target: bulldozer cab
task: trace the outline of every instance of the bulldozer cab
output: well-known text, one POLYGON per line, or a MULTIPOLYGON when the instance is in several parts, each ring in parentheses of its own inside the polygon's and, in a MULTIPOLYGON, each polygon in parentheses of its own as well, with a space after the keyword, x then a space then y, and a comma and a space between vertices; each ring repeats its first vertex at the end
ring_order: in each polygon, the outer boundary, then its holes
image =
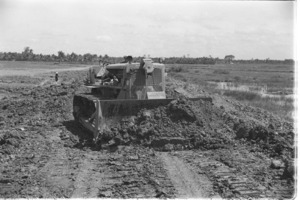
POLYGON ((91 88, 94 95, 98 95, 102 99, 166 99, 165 90, 165 66, 160 63, 155 63, 150 59, 143 59, 141 63, 132 63, 130 58, 127 62, 105 65, 101 66, 98 71, 90 70, 90 79, 89 83, 87 87, 91 88))

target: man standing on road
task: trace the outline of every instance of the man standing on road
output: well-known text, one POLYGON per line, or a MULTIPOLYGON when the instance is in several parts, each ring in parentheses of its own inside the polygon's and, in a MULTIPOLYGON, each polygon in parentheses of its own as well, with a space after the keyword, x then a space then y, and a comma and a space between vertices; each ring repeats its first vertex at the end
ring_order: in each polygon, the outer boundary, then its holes
POLYGON ((56 72, 55 76, 55 80, 57 83, 58 79, 58 72, 56 72))

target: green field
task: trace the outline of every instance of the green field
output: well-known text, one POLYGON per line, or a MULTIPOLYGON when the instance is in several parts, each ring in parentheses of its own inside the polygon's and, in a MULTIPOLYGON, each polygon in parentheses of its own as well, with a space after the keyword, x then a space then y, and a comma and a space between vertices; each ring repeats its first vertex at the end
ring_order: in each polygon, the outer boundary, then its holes
POLYGON ((270 91, 276 90, 280 90, 294 87, 294 65, 272 64, 227 64, 205 65, 179 65, 175 64, 173 65, 167 65, 167 69, 172 76, 195 83, 207 85, 207 81, 224 82, 236 82, 242 84, 251 84, 266 85, 270 91))

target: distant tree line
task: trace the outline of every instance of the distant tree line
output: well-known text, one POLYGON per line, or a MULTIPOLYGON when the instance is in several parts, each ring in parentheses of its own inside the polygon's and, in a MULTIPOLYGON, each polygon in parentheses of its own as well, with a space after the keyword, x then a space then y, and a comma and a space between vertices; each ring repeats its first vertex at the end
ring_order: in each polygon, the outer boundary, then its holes
MULTIPOLYGON (((84 54, 77 54, 73 52, 70 54, 62 51, 58 51, 57 55, 53 54, 34 54, 33 50, 29 47, 25 47, 23 52, 19 53, 15 52, 0 52, 0 60, 13 61, 32 61, 55 62, 80 63, 85 64, 93 64, 99 62, 100 59, 108 63, 113 63, 122 62, 124 59, 124 57, 114 57, 106 55, 100 55, 88 53, 84 54)), ((245 60, 234 60, 235 57, 232 55, 226 55, 223 59, 210 57, 199 57, 195 58, 189 57, 169 57, 164 59, 164 63, 169 64, 205 64, 228 63, 232 64, 237 63, 278 63, 295 64, 293 59, 277 60, 266 59, 262 60, 257 59, 245 60)), ((133 57, 133 62, 138 62, 146 56, 140 56, 138 57, 133 57)), ((151 58, 157 63, 161 58, 151 58)))
MULTIPOLYGON (((56 62, 73 62, 80 63, 97 62, 98 60, 102 58, 102 56, 100 55, 92 54, 88 53, 81 55, 82 54, 77 54, 73 52, 71 54, 67 54, 62 51, 58 51, 57 55, 53 54, 34 54, 32 49, 28 48, 30 47, 25 47, 23 52, 19 53, 15 52, 0 52, 0 60, 17 61, 35 61, 56 62)), ((108 58, 108 56, 104 54, 103 59, 108 58)))
POLYGON ((164 63, 169 64, 214 64, 216 63, 216 59, 211 57, 201 57, 195 58, 179 57, 168 57, 170 58, 165 58, 164 63))
MULTIPOLYGON (((80 63, 95 63, 100 60, 104 60, 106 62, 111 63, 115 63, 123 61, 125 57, 113 57, 106 55, 100 55, 88 53, 81 55, 82 54, 77 54, 73 52, 71 54, 67 54, 62 51, 58 51, 57 55, 53 54, 46 55, 44 54, 34 54, 32 49, 29 47, 25 47, 23 52, 19 53, 15 52, 0 52, 0 60, 15 61, 34 61, 57 62, 80 63)), ((215 64, 216 60, 211 57, 190 58, 182 57, 171 57, 169 58, 165 58, 164 63, 173 64, 215 64)), ((140 57, 134 57, 133 60, 134 62, 138 62, 144 57, 138 56, 140 57)), ((151 58, 155 61, 158 62, 160 58, 151 58)))
POLYGON ((253 59, 249 60, 234 60, 234 63, 243 64, 261 64, 265 63, 270 64, 295 64, 295 61, 292 59, 277 60, 265 59, 253 59))

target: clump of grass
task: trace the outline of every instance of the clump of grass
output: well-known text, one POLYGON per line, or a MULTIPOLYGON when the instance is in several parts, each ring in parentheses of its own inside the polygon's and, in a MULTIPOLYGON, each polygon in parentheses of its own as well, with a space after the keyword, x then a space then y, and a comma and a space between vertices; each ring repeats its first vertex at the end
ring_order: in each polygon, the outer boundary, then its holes
POLYGON ((183 72, 187 72, 189 71, 185 68, 181 66, 172 66, 169 70, 169 72, 177 72, 175 73, 183 72))
POLYGON ((237 91, 233 90, 235 91, 227 90, 229 91, 226 91, 222 94, 224 95, 233 97, 238 100, 241 101, 247 100, 248 101, 252 101, 256 99, 260 99, 260 95, 256 93, 252 92, 242 91, 237 91))
POLYGON ((179 74, 172 72, 171 71, 170 76, 175 78, 176 79, 186 82, 189 80, 182 74, 179 74))
POLYGON ((187 82, 188 81, 186 77, 185 76, 181 74, 177 74, 171 73, 171 77, 172 76, 177 79, 182 81, 187 82))
POLYGON ((229 70, 221 69, 217 69, 212 72, 215 74, 228 74, 231 72, 229 70))
POLYGON ((235 82, 239 82, 243 79, 239 76, 235 76, 234 78, 235 82))

